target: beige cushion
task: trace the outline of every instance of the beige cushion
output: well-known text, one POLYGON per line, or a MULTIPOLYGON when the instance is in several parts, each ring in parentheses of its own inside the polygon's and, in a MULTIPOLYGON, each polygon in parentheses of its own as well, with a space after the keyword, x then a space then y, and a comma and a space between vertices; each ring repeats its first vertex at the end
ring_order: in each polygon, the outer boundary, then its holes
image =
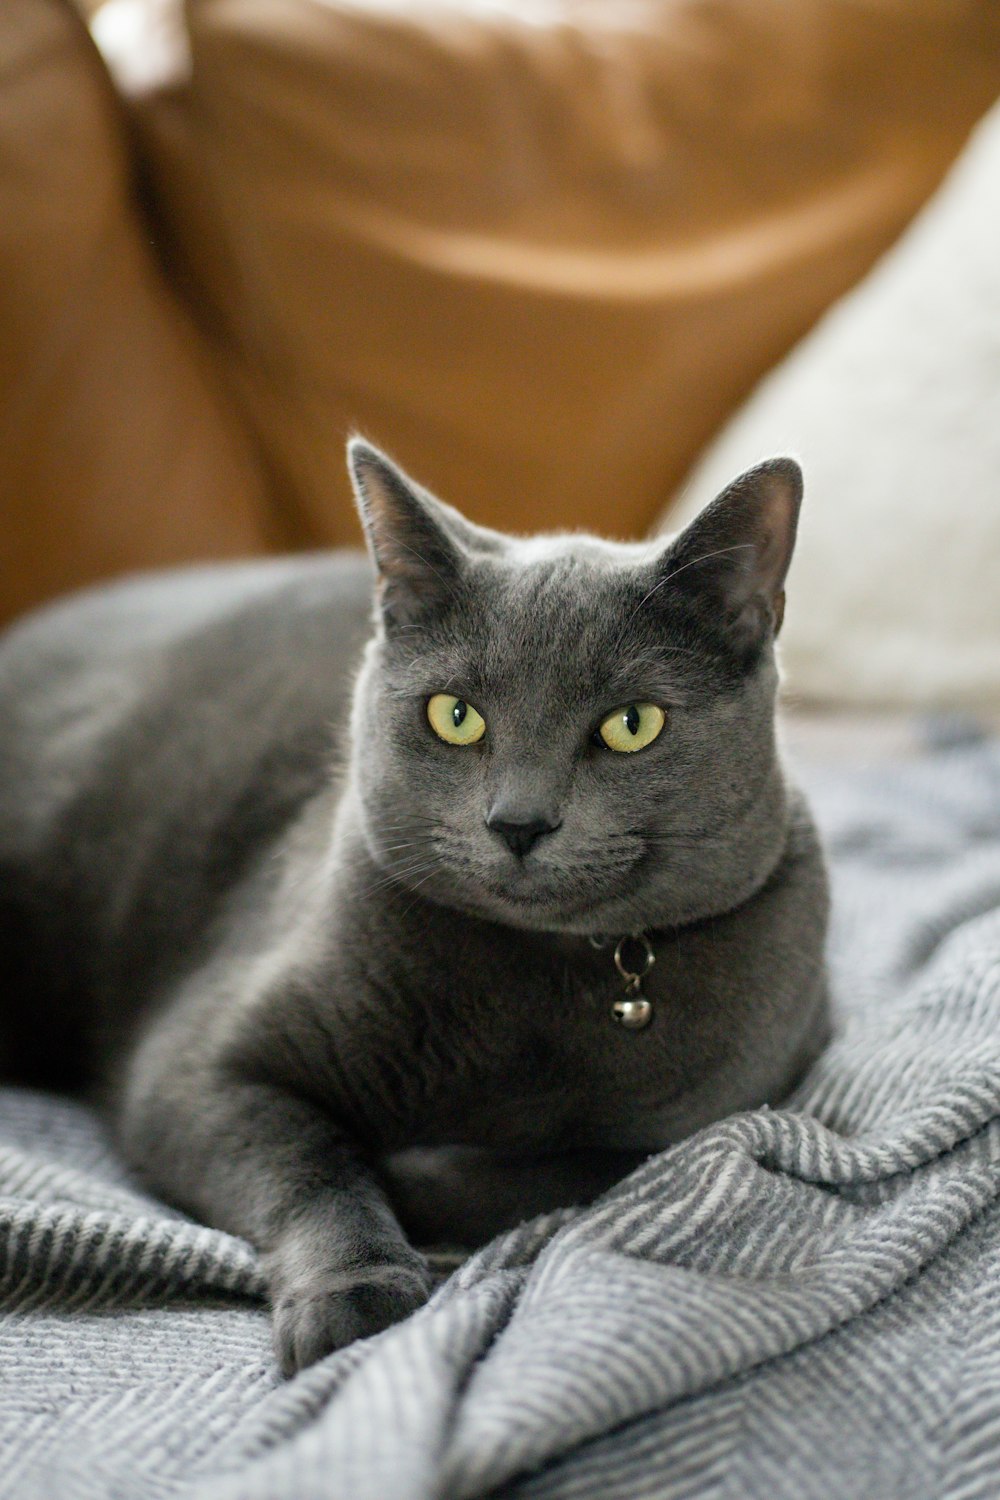
POLYGON ((803 461, 807 484, 798 547, 791 571, 782 646, 788 689, 798 699, 863 707, 957 706, 1000 710, 1000 104, 981 127, 940 193, 867 281, 841 303, 763 386, 715 443, 690 478, 683 506, 666 517, 670 527, 681 523, 732 474, 763 455, 793 449, 803 461))
POLYGON ((357 427, 386 446, 421 479, 486 523, 517 528, 566 525, 637 534, 650 524, 699 447, 756 380, 875 259, 931 189, 1000 84, 1000 49, 984 40, 978 5, 890 3, 880 0, 690 0, 531 0, 499 6, 465 0, 189 0, 192 83, 144 98, 139 112, 178 275, 196 301, 294 533, 304 543, 357 537, 341 456, 345 434, 357 427))
POLYGON ((0 619, 60 590, 136 566, 263 550, 276 530, 266 519, 263 488, 249 444, 222 395, 210 357, 157 270, 147 229, 131 200, 132 175, 121 111, 102 64, 76 12, 61 0, 2 0, 0 11, 0 485, 0 619))

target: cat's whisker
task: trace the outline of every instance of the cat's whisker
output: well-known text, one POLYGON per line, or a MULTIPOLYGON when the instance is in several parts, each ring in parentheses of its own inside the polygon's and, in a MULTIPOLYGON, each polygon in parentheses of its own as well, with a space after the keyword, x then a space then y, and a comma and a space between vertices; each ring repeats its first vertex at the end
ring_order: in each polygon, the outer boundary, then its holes
POLYGON ((397 870, 407 869, 412 865, 425 864, 430 859, 436 860, 436 851, 432 851, 422 844, 419 852, 408 855, 403 854, 396 859, 387 862, 390 869, 397 870))
MULTIPOLYGON (((415 891, 429 880, 435 872, 432 870, 427 874, 423 878, 408 886, 410 891, 415 891)), ((407 917, 416 904, 416 898, 403 911, 402 916, 407 917)))
POLYGON ((372 896, 395 884, 410 887, 410 883, 415 877, 432 874, 439 869, 438 861, 424 858, 416 858, 408 862, 404 861, 383 872, 381 878, 368 884, 365 894, 372 896))
POLYGON ((397 819, 386 819, 380 818, 373 823, 373 827, 380 833, 388 833, 405 832, 419 826, 424 821, 418 813, 397 819))

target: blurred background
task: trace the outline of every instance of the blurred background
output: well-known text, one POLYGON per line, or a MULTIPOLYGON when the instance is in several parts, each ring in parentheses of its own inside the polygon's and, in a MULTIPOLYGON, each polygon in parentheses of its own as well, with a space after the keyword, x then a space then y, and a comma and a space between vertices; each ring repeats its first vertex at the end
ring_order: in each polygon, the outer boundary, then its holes
POLYGON ((627 538, 675 527, 748 462, 792 450, 806 466, 807 496, 782 645, 789 684, 797 702, 859 708, 1000 707, 1000 112, 1000 0, 186 0, 2 0, 0 35, 0 617, 7 619, 61 591, 138 568, 360 542, 342 459, 346 434, 359 429, 475 520, 513 530, 580 526, 627 538))

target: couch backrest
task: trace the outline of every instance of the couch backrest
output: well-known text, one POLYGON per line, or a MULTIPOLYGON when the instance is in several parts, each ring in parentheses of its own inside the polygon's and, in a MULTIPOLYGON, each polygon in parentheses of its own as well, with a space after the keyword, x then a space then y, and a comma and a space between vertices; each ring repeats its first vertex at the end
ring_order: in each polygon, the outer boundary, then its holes
POLYGON ((985 6, 868 0, 530 0, 491 6, 469 0, 187 0, 190 83, 167 94, 167 128, 156 135, 156 95, 147 99, 154 181, 175 250, 282 500, 307 540, 355 535, 341 455, 345 434, 356 426, 384 445, 425 482, 484 522, 521 529, 570 525, 641 535, 700 448, 759 377, 882 252, 933 187, 1000 86, 1000 27, 984 46, 985 6))
POLYGON ((932 188, 1000 84, 994 5, 882 0, 531 0, 494 6, 459 0, 188 0, 105 0, 96 25, 119 82, 117 95, 69 0, 2 0, 0 17, 0 500, 4 515, 0 611, 6 615, 58 589, 137 566, 359 539, 342 460, 345 434, 358 427, 480 521, 517 529, 573 525, 641 535, 700 447, 763 371, 871 264, 932 188), (167 78, 149 64, 166 56, 167 78))

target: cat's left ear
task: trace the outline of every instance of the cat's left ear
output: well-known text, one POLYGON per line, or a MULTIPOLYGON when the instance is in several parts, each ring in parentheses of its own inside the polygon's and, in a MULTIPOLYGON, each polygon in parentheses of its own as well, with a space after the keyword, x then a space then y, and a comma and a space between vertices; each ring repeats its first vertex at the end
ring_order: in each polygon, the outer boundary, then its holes
POLYGON ((776 635, 781 626, 784 609, 784 582, 792 556, 803 489, 802 470, 792 458, 780 457, 759 464, 736 479, 673 541, 658 561, 660 580, 656 592, 683 591, 709 605, 716 619, 739 648, 750 649, 771 629, 776 635))
POLYGON ((348 443, 348 464, 369 550, 376 569, 378 599, 387 624, 406 623, 443 608, 455 594, 461 570, 463 553, 461 543, 449 524, 449 510, 418 485, 375 446, 356 436, 348 443))

